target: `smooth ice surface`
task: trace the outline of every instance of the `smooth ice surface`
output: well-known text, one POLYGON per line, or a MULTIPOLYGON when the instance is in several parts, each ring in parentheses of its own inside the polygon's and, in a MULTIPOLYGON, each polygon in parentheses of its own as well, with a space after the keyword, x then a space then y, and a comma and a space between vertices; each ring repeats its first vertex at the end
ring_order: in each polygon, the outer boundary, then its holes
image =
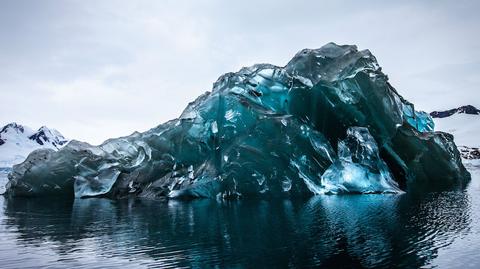
POLYGON ((430 132, 434 131, 434 129, 435 125, 433 120, 429 114, 423 111, 415 111, 413 107, 413 105, 405 105, 404 108, 404 116, 408 123, 419 131, 422 132, 430 132))
POLYGON ((325 193, 374 192, 423 191, 433 189, 462 189, 471 177, 462 164, 452 136, 441 132, 433 132, 434 124, 429 115, 415 110, 412 104, 403 99, 391 85, 372 54, 367 50, 358 51, 355 46, 341 46, 330 43, 320 48, 302 50, 284 67, 262 64, 244 68, 237 72, 224 74, 214 83, 213 90, 202 95, 188 105, 180 117, 160 125, 146 132, 109 140, 99 146, 73 141, 59 151, 39 150, 32 153, 24 163, 15 166, 6 190, 12 196, 66 195, 79 197, 102 196, 117 198, 133 196, 150 198, 165 197, 177 198, 186 197, 236 198, 242 196, 289 196, 325 193), (336 151, 332 145, 339 145, 336 151))

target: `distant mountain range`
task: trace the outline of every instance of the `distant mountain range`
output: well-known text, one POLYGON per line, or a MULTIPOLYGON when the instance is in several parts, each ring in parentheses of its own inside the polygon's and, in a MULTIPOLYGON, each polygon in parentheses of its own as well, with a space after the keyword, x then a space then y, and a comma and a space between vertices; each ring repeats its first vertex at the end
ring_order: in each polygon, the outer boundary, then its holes
POLYGON ((61 133, 54 129, 43 126, 36 131, 26 126, 15 123, 10 123, 1 128, 0 133, 0 167, 11 167, 15 164, 23 162, 25 160, 29 153, 37 149, 44 148, 49 148, 55 150, 57 150, 66 144, 68 141, 61 133))
POLYGON ((475 107, 471 105, 467 105, 465 106, 461 106, 461 107, 443 111, 434 111, 429 114, 434 118, 444 118, 449 117, 455 114, 463 114, 476 115, 480 115, 480 110, 475 107))

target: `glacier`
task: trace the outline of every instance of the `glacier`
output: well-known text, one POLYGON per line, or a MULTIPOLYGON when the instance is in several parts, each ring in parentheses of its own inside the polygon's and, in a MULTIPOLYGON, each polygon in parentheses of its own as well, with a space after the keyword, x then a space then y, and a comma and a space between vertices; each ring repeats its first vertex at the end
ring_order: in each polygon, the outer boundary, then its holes
POLYGON ((32 152, 24 162, 15 166, 9 176, 6 194, 10 196, 48 196, 125 198, 130 197, 159 198, 197 198, 201 197, 226 199, 242 197, 301 196, 316 194, 426 192, 427 191, 461 189, 469 182, 470 176, 462 163, 452 135, 434 131, 434 122, 427 113, 418 111, 391 86, 376 59, 369 50, 358 50, 356 46, 330 43, 318 49, 305 49, 297 53, 284 68, 268 64, 259 64, 223 75, 214 83, 212 91, 202 95, 188 105, 178 119, 171 120, 145 132, 108 140, 97 146, 73 140, 58 151, 43 149, 32 152))

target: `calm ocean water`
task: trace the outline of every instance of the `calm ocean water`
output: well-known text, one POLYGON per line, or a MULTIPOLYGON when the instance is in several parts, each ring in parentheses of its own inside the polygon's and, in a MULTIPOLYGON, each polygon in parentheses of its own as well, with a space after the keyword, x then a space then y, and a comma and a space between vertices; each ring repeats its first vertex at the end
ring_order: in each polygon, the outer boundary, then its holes
POLYGON ((0 196, 0 268, 169 268, 263 268, 301 267, 350 268, 394 267, 411 268, 480 268, 480 172, 475 172, 473 179, 466 191, 433 193, 420 197, 411 194, 395 195, 366 195, 318 196, 303 200, 246 200, 223 202, 213 200, 171 201, 84 199, 67 202, 53 199, 23 199, 7 200, 0 196))

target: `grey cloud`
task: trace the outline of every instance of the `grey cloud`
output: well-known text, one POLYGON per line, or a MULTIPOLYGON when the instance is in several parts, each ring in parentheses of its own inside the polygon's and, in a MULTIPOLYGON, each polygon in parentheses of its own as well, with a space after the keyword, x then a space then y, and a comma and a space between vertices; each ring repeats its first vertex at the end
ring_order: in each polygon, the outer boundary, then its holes
POLYGON ((480 6, 477 1, 283 1, 144 1, 27 1, 8 0, 0 2, 0 92, 2 99, 0 110, 0 124, 16 121, 36 127, 47 124, 60 130, 67 136, 96 143, 110 137, 129 134, 135 130, 145 130, 178 115, 186 104, 198 95, 211 88, 211 84, 223 73, 236 70, 243 66, 261 62, 283 65, 299 50, 306 47, 315 48, 331 41, 358 45, 360 49, 370 49, 376 56, 396 88, 420 109, 429 110, 458 105, 467 102, 480 106, 480 95, 477 87, 480 56, 479 27, 480 18, 476 14, 480 6))

